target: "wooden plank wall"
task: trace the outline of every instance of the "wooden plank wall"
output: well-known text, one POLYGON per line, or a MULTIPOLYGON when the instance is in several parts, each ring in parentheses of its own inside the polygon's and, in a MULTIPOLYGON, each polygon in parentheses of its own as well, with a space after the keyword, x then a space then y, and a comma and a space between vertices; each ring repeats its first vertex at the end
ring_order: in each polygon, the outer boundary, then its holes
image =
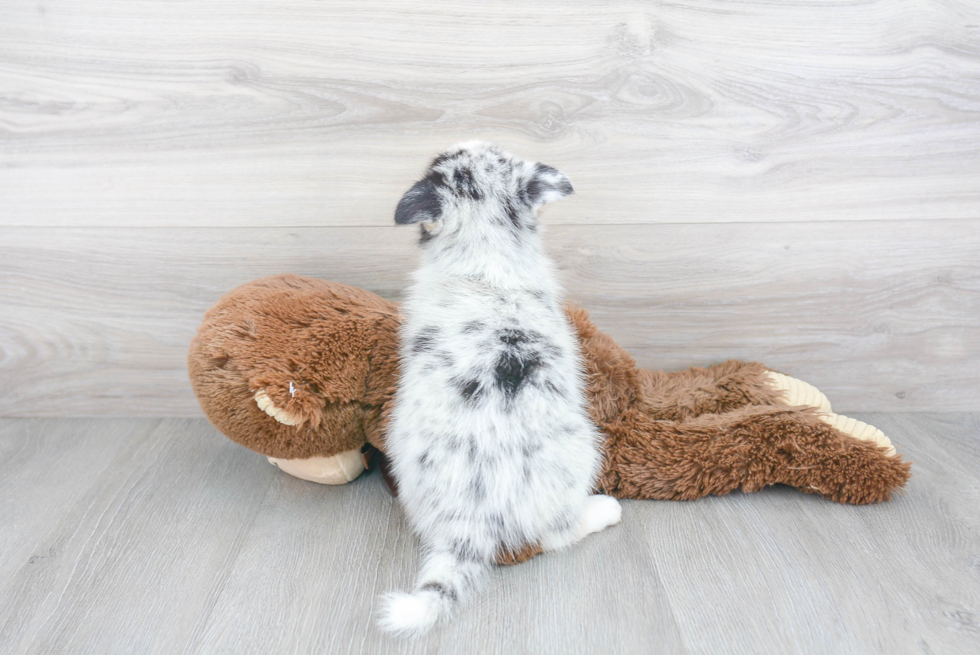
POLYGON ((183 370, 186 347, 204 311, 224 292, 257 276, 292 272, 345 281, 397 299, 414 264, 414 235, 391 226, 393 207, 433 153, 461 139, 484 138, 560 168, 573 180, 578 194, 544 211, 548 242, 573 296, 646 367, 679 368, 731 358, 757 359, 819 385, 841 411, 978 410, 980 406, 980 5, 973 0, 780 2, 729 0, 463 2, 295 0, 86 2, 0 3, 0 416, 200 415, 183 370))

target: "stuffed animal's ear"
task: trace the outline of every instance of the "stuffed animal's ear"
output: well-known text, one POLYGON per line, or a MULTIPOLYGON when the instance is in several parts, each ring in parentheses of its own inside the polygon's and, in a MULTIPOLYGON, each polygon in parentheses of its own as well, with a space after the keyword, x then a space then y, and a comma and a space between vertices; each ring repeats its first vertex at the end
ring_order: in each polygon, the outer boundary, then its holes
POLYGON ((402 225, 440 220, 442 213, 441 200, 435 183, 431 179, 427 178, 414 184, 401 199, 396 209, 395 216, 395 224, 402 225))
POLYGON ((565 175, 553 167, 539 163, 535 163, 532 168, 526 182, 525 189, 532 206, 540 206, 563 198, 575 192, 571 183, 565 175))

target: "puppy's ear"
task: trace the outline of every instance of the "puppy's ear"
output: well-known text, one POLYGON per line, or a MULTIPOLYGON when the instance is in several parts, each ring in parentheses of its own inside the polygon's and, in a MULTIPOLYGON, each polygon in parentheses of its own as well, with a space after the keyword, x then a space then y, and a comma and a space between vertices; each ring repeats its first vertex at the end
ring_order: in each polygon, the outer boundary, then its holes
POLYGON ((565 175, 553 167, 540 163, 532 164, 531 172, 526 179, 525 190, 530 203, 534 206, 540 206, 563 198, 575 192, 571 183, 565 175))
POLYGON ((442 215, 442 207, 440 195, 437 191, 437 186, 430 178, 425 178, 412 186, 401 199, 396 209, 395 216, 395 223, 399 225, 412 224, 422 222, 430 222, 440 220, 442 215))

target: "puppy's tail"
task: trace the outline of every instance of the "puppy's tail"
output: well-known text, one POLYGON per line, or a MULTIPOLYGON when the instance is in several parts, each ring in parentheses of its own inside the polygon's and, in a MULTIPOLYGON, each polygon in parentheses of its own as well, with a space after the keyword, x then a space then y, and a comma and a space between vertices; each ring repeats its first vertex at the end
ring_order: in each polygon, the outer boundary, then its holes
POLYGON ((379 626, 384 630, 398 636, 417 637, 427 632, 440 620, 451 615, 459 602, 475 588, 490 566, 489 561, 465 557, 461 553, 451 550, 435 550, 428 554, 414 593, 393 592, 385 595, 379 626))

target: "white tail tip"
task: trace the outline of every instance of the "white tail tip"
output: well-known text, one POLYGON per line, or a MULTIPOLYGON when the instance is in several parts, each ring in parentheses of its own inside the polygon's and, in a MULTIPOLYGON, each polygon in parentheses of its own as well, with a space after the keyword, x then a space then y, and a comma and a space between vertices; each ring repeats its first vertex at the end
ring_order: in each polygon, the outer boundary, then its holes
POLYGON ((440 617, 440 608, 443 603, 442 599, 437 593, 429 591, 422 591, 412 594, 397 592, 388 593, 384 598, 381 616, 378 623, 380 628, 394 635, 404 637, 418 637, 426 633, 436 624, 440 617))

